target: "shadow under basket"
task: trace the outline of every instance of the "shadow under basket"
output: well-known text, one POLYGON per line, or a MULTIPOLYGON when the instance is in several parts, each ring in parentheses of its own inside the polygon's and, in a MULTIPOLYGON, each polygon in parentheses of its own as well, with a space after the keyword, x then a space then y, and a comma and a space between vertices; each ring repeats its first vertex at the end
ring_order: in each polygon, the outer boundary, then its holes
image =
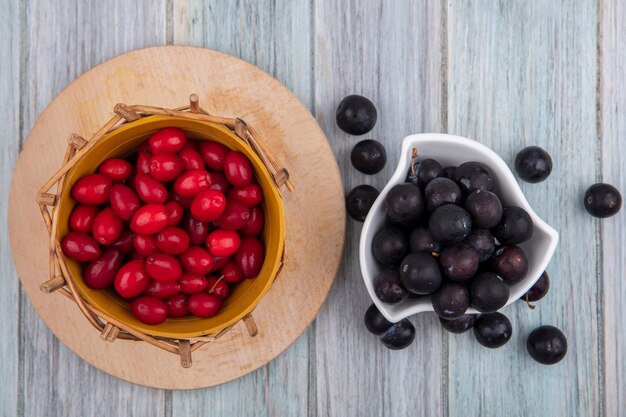
POLYGON ((61 168, 44 184, 38 194, 37 202, 50 237, 49 280, 41 284, 41 290, 47 293, 58 292, 75 301, 81 312, 100 333, 103 340, 110 342, 121 339, 147 342, 157 347, 180 356, 181 366, 189 368, 192 364, 191 353, 204 345, 222 337, 242 320, 251 338, 257 335, 257 328, 252 313, 280 273, 285 262, 285 212, 280 188, 284 186, 290 192, 294 190, 287 170, 276 161, 253 127, 246 124, 243 120, 210 115, 199 106, 198 96, 192 93, 189 106, 173 109, 168 109, 150 106, 117 104, 114 109, 115 115, 88 140, 74 133, 69 136, 68 145, 61 168), (266 221, 262 239, 265 246, 265 259, 259 275, 253 279, 247 279, 235 286, 217 316, 205 319, 194 317, 170 318, 158 325, 148 325, 137 320, 130 311, 129 303, 110 290, 94 290, 87 287, 82 278, 82 265, 66 257, 61 250, 60 240, 69 232, 68 222, 70 214, 76 203, 70 196, 71 187, 79 178, 96 170, 100 163, 109 158, 127 156, 153 133, 165 127, 177 127, 183 129, 191 139, 216 141, 248 156, 265 197, 261 207, 266 221))

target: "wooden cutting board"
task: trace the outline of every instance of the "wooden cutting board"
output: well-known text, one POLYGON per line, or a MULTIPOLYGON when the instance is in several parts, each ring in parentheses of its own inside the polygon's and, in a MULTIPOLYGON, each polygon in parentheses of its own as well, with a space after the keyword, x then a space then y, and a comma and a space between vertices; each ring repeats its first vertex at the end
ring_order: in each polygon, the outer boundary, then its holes
POLYGON ((137 384, 167 389, 188 389, 213 386, 238 378, 266 364, 288 347, 312 322, 328 294, 338 268, 343 248, 345 227, 344 193, 338 167, 326 137, 311 114, 289 90, 265 72, 241 60, 212 50, 178 46, 164 46, 144 49, 121 55, 95 67, 78 78, 56 97, 39 118, 28 137, 14 171, 9 204, 9 230, 14 259, 24 289, 33 305, 52 332, 75 353, 94 366, 112 375, 137 384), (40 186, 60 167, 68 135, 73 132, 89 138, 112 114, 115 103, 147 104, 171 108, 187 104, 190 93, 198 93, 202 107, 214 115, 241 117, 257 129, 275 156, 289 171, 296 189, 292 194, 285 190, 287 263, 278 280, 253 313, 260 332, 255 338, 249 337, 242 322, 226 335, 194 352, 192 368, 181 368, 179 357, 141 342, 123 341, 105 342, 72 302, 59 294, 43 294, 38 285, 47 279, 48 248, 46 231, 35 201, 40 186))

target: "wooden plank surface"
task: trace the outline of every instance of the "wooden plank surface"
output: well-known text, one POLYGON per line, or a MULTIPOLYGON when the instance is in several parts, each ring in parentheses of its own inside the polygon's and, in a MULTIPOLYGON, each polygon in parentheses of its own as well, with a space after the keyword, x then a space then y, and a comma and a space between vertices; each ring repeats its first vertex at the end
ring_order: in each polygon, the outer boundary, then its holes
MULTIPOLYGON (((626 41, 626 4, 619 0, 603 0, 599 9, 599 29, 601 37, 599 42, 600 60, 600 102, 599 133, 601 152, 601 171, 598 180, 616 186, 624 194, 626 190, 626 179, 624 167, 624 156, 626 152, 626 82, 624 75, 626 68, 626 52, 624 48, 626 41)), ((626 218, 623 211, 614 217, 600 221, 602 263, 604 315, 604 400, 606 405, 605 416, 623 415, 626 411, 626 343, 624 339, 626 332, 626 324, 623 317, 626 306, 626 287, 623 282, 626 269, 626 218)))
MULTIPOLYGON (((95 3, 37 0, 25 3, 22 49, 23 79, 21 94, 21 137, 26 136, 40 113, 63 88, 80 74, 101 62, 125 51, 152 45, 165 43, 166 6, 155 7, 152 1, 133 2, 132 6, 124 1, 95 3)), ((113 409, 119 415, 143 415, 160 416, 165 414, 170 394, 164 391, 149 389, 118 380, 92 367, 73 354, 52 335, 42 322, 22 291, 21 297, 19 379, 19 414, 26 416, 61 415, 68 416, 110 416, 113 409)))
POLYGON ((8 215, 9 193, 12 171, 20 149, 20 119, 19 115, 21 62, 20 58, 21 36, 21 7, 16 1, 0 0, 0 7, 3 11, 0 15, 0 54, 3 58, 0 62, 0 88, 3 98, 0 102, 0 118, 4 131, 0 153, 0 217, 3 223, 0 227, 0 279, 3 287, 0 293, 0 356, 0 374, 3 380, 0 384, 0 415, 9 417, 16 414, 18 405, 18 379, 19 343, 18 338, 19 316, 19 281, 12 261, 9 241, 4 222, 8 215))
POLYGON ((542 415, 549 416, 600 415, 603 410, 601 394, 601 304, 596 272, 601 266, 596 253, 596 221, 584 211, 580 202, 584 186, 595 181, 597 152, 596 131, 596 3, 592 1, 563 1, 503 2, 494 7, 493 1, 473 2, 449 2, 448 120, 450 133, 471 137, 492 147, 512 166, 516 153, 526 145, 539 145, 551 153, 554 163, 552 175, 542 184, 530 184, 520 181, 528 200, 540 216, 560 231, 559 247, 548 269, 553 282, 550 292, 534 311, 519 302, 503 310, 510 318, 514 329, 511 341, 503 348, 492 350, 481 347, 470 334, 449 338, 449 415, 514 416, 542 415), (535 363, 525 351, 525 339, 532 329, 545 323, 560 327, 568 337, 570 352, 562 363, 549 367, 535 363))
MULTIPOLYGON (((362 183, 371 184, 380 190, 395 170, 402 138, 411 133, 442 131, 442 46, 445 35, 442 25, 444 9, 442 2, 395 1, 391 2, 325 0, 316 2, 315 114, 332 145, 341 168, 346 191, 362 183), (370 98, 378 108, 378 121, 373 131, 359 138, 347 135, 338 129, 335 122, 335 109, 340 100, 347 94, 361 94, 370 98), (367 176, 355 170, 349 160, 350 149, 359 141, 366 138, 374 138, 385 144, 388 158, 386 169, 374 176, 367 176)), ((417 329, 415 344, 403 351, 389 351, 363 327, 363 314, 371 303, 362 281, 358 263, 358 245, 361 223, 348 219, 347 238, 343 264, 326 305, 316 320, 315 335, 315 364, 316 408, 311 415, 330 416, 373 416, 440 415, 443 409, 445 348, 437 319, 432 315, 419 315, 412 319, 417 329)))
MULTIPOLYGON (((266 0, 255 2, 236 2, 184 0, 174 0, 172 11, 172 31, 174 44, 185 44, 215 49, 241 58, 268 72, 293 91, 307 107, 312 108, 312 55, 311 44, 312 2, 308 0, 266 0)), ((219 416, 245 415, 250 416, 281 416, 298 415, 307 409, 309 400, 309 346, 311 331, 307 330, 290 348, 267 366, 237 380, 209 390, 177 391, 172 394, 172 416, 204 416, 209 408, 212 415, 219 416)))

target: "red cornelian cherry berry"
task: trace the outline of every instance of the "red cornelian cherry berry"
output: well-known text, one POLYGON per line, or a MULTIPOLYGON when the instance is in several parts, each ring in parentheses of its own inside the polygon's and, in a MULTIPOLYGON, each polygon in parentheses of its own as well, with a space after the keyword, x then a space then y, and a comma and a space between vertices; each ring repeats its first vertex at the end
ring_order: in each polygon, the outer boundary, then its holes
POLYGON ((149 256, 157 251, 156 240, 156 235, 136 234, 133 239, 133 246, 136 252, 143 256, 149 256))
POLYGON ((207 274, 211 269, 213 265, 213 260, 208 251, 200 247, 195 246, 191 246, 178 257, 184 270, 188 273, 203 275, 207 274))
POLYGON ((123 262, 123 254, 118 249, 112 248, 103 252, 99 258, 91 262, 83 269, 82 276, 88 287, 96 290, 107 288, 113 284, 115 277, 123 262))
POLYGON ((187 302, 188 296, 184 294, 178 294, 166 300, 167 310, 167 317, 174 318, 178 318, 183 317, 188 315, 189 313, 187 309, 187 302))
POLYGON ((242 228, 238 231, 243 235, 248 236, 256 236, 260 235, 263 230, 264 226, 264 215, 262 210, 258 207, 254 207, 250 209, 250 218, 247 224, 242 228))
POLYGON ((218 229, 207 235, 206 244, 207 248, 212 256, 223 257, 227 257, 232 255, 239 249, 241 241, 238 232, 218 229))
POLYGON ((191 205, 191 212, 194 218, 203 222, 209 222, 218 219, 224 211, 226 207, 226 197, 220 191, 209 189, 203 191, 196 195, 191 205))
MULTIPOLYGON (((178 152, 178 156, 182 159, 186 170, 190 170, 194 169, 197 170, 201 170, 205 169, 205 164, 203 158, 197 150, 190 148, 184 148, 178 152)), ((187 143, 195 143, 190 141, 187 143)))
POLYGON ((209 272, 210 273, 221 270, 231 259, 230 255, 225 257, 213 257, 213 265, 209 272))
POLYGON ((211 185, 209 173, 204 170, 189 170, 182 173, 175 181, 173 187, 174 193, 181 197, 194 197, 203 190, 209 189, 211 185))
POLYGON ((220 310, 222 305, 222 301, 219 297, 205 293, 197 293, 189 296, 187 303, 187 307, 190 313, 197 317, 206 318, 215 316, 220 310))
POLYGON ((135 234, 129 230, 125 230, 120 236, 117 241, 112 244, 111 247, 117 249, 124 255, 128 254, 134 250, 133 241, 135 234))
POLYGON ((71 230, 80 232, 89 233, 91 232, 96 215, 99 213, 100 209, 98 206, 79 204, 74 207, 74 208, 70 216, 69 225, 71 230))
POLYGON ((157 233, 167 226, 169 216, 164 205, 160 204, 147 204, 136 211, 131 220, 130 226, 132 231, 138 234, 153 234, 157 233))
POLYGON ((221 279, 215 276, 209 276, 207 280, 208 286, 207 292, 216 296, 223 300, 227 298, 230 292, 230 289, 226 281, 222 277, 221 279))
POLYGON ((109 198, 112 210, 122 219, 128 221, 132 218, 133 214, 138 210, 141 204, 137 195, 131 188, 121 184, 114 184, 111 189, 109 198))
POLYGON ((210 180, 211 184, 210 188, 221 192, 225 195, 232 189, 232 185, 228 181, 225 176, 223 172, 218 171, 214 171, 209 174, 210 176, 210 180))
POLYGON ((262 243, 257 239, 253 237, 244 237, 241 241, 240 247, 233 257, 235 262, 245 277, 250 278, 256 277, 259 273, 263 264, 264 258, 264 248, 262 243))
POLYGON ((92 205, 99 205, 107 203, 109 199, 109 193, 113 183, 113 180, 109 177, 103 174, 93 173, 85 176, 79 179, 74 185, 71 190, 71 196, 80 203, 92 205))
POLYGON ((164 204, 168 214, 168 226, 177 226, 181 221, 183 217, 184 211, 183 207, 179 203, 175 201, 169 201, 164 204))
POLYGON ((137 160, 136 165, 137 174, 143 174, 145 175, 150 174, 150 166, 152 157, 152 153, 139 153, 137 160))
POLYGON ((192 216, 188 214, 183 218, 182 227, 185 232, 189 235, 190 239, 190 245, 197 246, 203 245, 210 230, 208 222, 202 222, 198 220, 192 216))
POLYGON ((181 292, 181 285, 177 282, 160 282, 152 280, 149 284, 143 294, 155 297, 161 299, 167 299, 181 292))
POLYGON ((220 271, 220 275, 223 276, 225 281, 231 284, 237 283, 241 281, 245 278, 243 274, 237 265, 234 260, 229 260, 220 271))
POLYGON ((219 228, 226 230, 237 230, 245 226, 250 221, 250 211, 248 207, 242 203, 232 200, 227 200, 225 209, 221 216, 216 221, 219 228))
POLYGON ((109 177, 113 180, 117 182, 121 182, 129 178, 133 172, 132 165, 127 161, 123 159, 119 158, 110 158, 101 163, 98 169, 98 172, 105 175, 109 177))
POLYGON ((150 281, 144 262, 140 260, 132 260, 121 267, 117 273, 114 282, 114 286, 117 293, 124 298, 132 298, 142 293, 147 287, 150 281))
POLYGON ((135 176, 134 183, 135 191, 141 200, 147 203, 164 203, 168 197, 168 192, 165 186, 160 182, 151 176, 146 174, 138 174, 135 176))
POLYGON ((100 256, 101 252, 97 242, 89 235, 83 232, 71 232, 66 235, 61 244, 62 249, 65 255, 74 260, 81 262, 88 262, 96 260, 100 256))
POLYGON ((160 231, 156 236, 156 244, 160 251, 168 254, 175 255, 182 253, 188 248, 190 240, 186 232, 177 227, 167 227, 160 231))
POLYGON ((204 141, 199 143, 198 148, 200 154, 204 160, 205 165, 213 170, 222 171, 224 168, 224 163, 226 155, 230 152, 230 149, 223 145, 217 142, 211 141, 204 141))
POLYGON ((176 179, 185 168, 185 163, 180 157, 172 153, 160 153, 152 156, 150 164, 150 172, 153 177, 159 181, 164 182, 168 182, 176 179))
POLYGON ((253 178, 253 173, 251 164, 247 157, 242 153, 235 151, 231 151, 225 156, 224 163, 224 172, 227 179, 233 186, 238 187, 244 186, 250 184, 253 178))
POLYGON ((164 283, 167 282, 173 282, 179 279, 182 274, 182 269, 181 265, 177 259, 171 255, 163 253, 153 253, 146 258, 145 265, 149 276, 156 281, 164 283))
POLYGON ((152 134, 149 140, 150 148, 153 154, 168 153, 175 153, 181 150, 185 145, 187 139, 184 131, 178 128, 171 127, 162 129, 152 134))
POLYGON ((115 213, 111 207, 106 207, 95 218, 92 230, 93 237, 98 243, 106 246, 114 243, 120 236, 123 230, 123 220, 115 213))
POLYGON ((131 301, 130 306, 132 312, 135 317, 144 323, 154 325, 164 322, 167 316, 168 309, 166 303, 157 298, 149 296, 143 296, 131 301))
POLYGON ((181 291, 186 294, 192 294, 196 293, 201 292, 207 289, 208 285, 208 281, 204 276, 196 274, 191 274, 185 273, 179 280, 181 291))
POLYGON ((256 183, 252 183, 245 186, 234 188, 228 193, 228 199, 231 200, 238 201, 244 204, 249 207, 253 207, 259 205, 263 200, 263 193, 261 187, 256 183))

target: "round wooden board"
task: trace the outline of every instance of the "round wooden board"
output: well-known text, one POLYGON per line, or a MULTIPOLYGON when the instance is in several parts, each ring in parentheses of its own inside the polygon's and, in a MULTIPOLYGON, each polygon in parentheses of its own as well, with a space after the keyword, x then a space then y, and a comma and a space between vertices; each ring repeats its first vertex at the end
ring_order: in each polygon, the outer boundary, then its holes
POLYGON ((324 134, 311 114, 291 92, 268 74, 241 60, 215 51, 190 47, 167 46, 144 49, 121 55, 86 72, 59 94, 41 115, 29 135, 15 168, 9 203, 9 228, 14 259, 23 287, 35 308, 52 332, 75 353, 99 369, 130 382, 153 387, 173 389, 188 389, 214 386, 240 377, 268 363, 295 341, 316 316, 330 289, 338 268, 343 247, 345 223, 343 187, 335 158, 324 134), (260 332, 255 338, 249 337, 242 322, 224 337, 193 352, 193 367, 187 369, 181 368, 179 357, 143 343, 118 340, 112 343, 103 341, 73 302, 58 294, 43 294, 38 285, 48 279, 48 251, 47 234, 35 201, 38 189, 60 166, 69 134, 73 132, 89 138, 112 114, 115 103, 147 104, 171 108, 187 104, 190 93, 198 93, 202 107, 212 114, 241 117, 257 129, 276 157, 289 171, 296 188, 296 192, 283 191, 286 207, 286 237, 287 261, 283 273, 253 313, 260 332))

